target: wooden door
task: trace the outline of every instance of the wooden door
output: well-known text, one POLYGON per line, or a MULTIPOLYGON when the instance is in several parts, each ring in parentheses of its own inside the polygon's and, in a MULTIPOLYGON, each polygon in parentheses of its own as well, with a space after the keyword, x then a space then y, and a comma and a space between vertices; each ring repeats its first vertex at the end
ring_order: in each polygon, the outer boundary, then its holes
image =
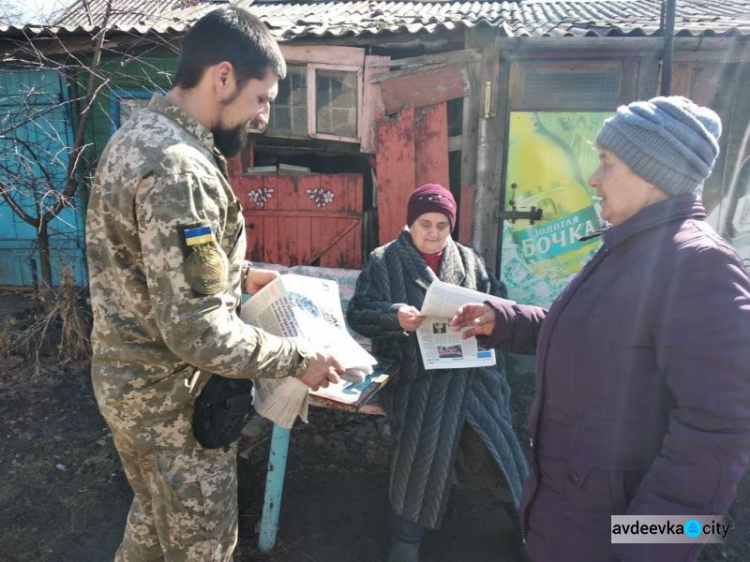
POLYGON ((273 175, 246 175, 232 178, 233 187, 243 206, 248 240, 248 260, 291 265, 316 265, 324 267, 357 268, 362 264, 361 233, 362 223, 363 177, 357 174, 308 174, 297 176, 273 175))

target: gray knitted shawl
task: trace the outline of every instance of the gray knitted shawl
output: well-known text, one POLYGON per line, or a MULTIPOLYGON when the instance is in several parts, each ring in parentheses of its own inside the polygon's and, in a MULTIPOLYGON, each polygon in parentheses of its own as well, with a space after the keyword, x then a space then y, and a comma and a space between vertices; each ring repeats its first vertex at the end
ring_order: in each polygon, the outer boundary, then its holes
MULTIPOLYGON (((347 318, 352 329, 373 340, 373 348, 376 355, 393 359, 400 363, 400 374, 385 387, 382 393, 392 432, 393 444, 389 492, 392 510, 395 514, 429 528, 439 528, 446 504, 463 424, 468 421, 480 436, 505 476, 517 506, 528 469, 526 460, 512 427, 509 405, 510 391, 502 369, 502 357, 498 358, 498 368, 480 368, 425 371, 422 363, 415 334, 403 332, 397 320, 397 309, 405 303, 421 309, 427 287, 436 277, 414 245, 406 227, 397 239, 373 251, 367 264, 359 277, 355 294, 348 309, 347 318)), ((499 284, 488 274, 482 259, 471 249, 449 239, 440 267, 439 277, 442 281, 496 295, 500 294, 499 284)))

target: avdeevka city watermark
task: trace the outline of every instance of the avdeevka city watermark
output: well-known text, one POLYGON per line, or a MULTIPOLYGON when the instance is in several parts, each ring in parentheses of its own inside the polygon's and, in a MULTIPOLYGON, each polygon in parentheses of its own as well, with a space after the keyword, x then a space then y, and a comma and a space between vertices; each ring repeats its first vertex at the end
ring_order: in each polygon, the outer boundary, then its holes
POLYGON ((722 542, 733 528, 731 522, 725 522, 722 516, 711 515, 695 516, 676 515, 668 516, 657 515, 629 516, 611 516, 611 543, 715 543, 722 542))

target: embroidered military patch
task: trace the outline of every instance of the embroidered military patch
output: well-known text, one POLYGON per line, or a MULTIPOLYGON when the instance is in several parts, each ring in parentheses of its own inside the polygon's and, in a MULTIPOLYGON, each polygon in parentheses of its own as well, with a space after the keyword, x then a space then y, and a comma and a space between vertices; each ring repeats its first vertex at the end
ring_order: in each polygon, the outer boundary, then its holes
POLYGON ((227 281, 227 266, 226 259, 216 246, 210 226, 184 229, 184 236, 185 242, 190 251, 185 261, 185 276, 190 287, 198 293, 206 295, 213 295, 224 289, 227 281))

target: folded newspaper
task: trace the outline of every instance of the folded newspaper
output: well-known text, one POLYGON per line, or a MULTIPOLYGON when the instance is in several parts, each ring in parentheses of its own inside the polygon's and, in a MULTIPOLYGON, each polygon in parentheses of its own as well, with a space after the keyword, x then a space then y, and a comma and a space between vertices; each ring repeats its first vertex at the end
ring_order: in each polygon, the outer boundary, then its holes
POLYGON ((449 322, 461 305, 489 301, 512 303, 514 302, 477 291, 435 280, 429 285, 423 304, 421 313, 425 318, 417 330, 417 337, 425 369, 442 369, 465 368, 496 365, 495 351, 480 349, 475 336, 462 341, 462 331, 456 333, 449 327, 449 322))
MULTIPOLYGON (((285 274, 275 279, 254 295, 242 305, 241 318, 245 321, 275 335, 302 338, 312 342, 319 350, 333 352, 346 370, 342 382, 335 385, 329 385, 330 393, 340 390, 342 395, 349 394, 344 392, 346 386, 363 382, 372 371, 378 361, 360 346, 347 331, 341 308, 338 286, 334 281, 293 274, 285 274)), ((296 378, 287 377, 282 379, 256 379, 254 407, 258 413, 283 427, 291 428, 298 414, 306 423, 308 406, 308 387, 296 378)))

